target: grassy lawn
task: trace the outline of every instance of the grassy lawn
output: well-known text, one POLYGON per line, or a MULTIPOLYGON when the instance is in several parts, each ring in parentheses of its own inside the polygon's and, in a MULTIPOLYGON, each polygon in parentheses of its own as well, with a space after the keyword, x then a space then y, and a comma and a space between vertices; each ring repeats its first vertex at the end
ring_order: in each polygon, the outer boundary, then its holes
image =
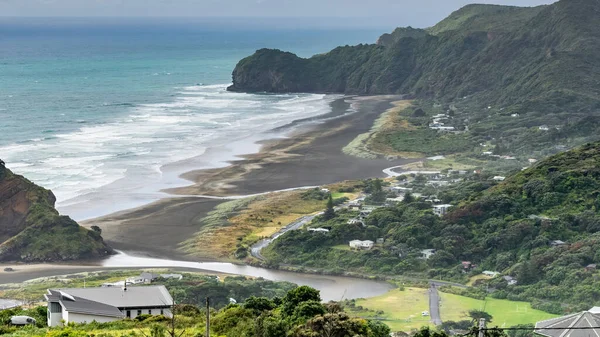
POLYGON ((351 251, 351 250, 350 246, 346 244, 343 244, 341 245, 332 246, 331 248, 334 249, 346 251, 351 251))
POLYGON ((533 323, 543 320, 552 318, 558 316, 538 310, 532 309, 530 303, 489 298, 485 301, 457 295, 445 293, 440 293, 441 297, 441 306, 440 304, 441 317, 443 321, 451 320, 455 321, 467 319, 465 314, 470 310, 476 309, 486 311, 494 317, 491 326, 508 327, 520 324, 533 323))
POLYGON ((474 283, 479 280, 488 280, 492 278, 492 277, 482 274, 478 274, 480 275, 476 275, 470 278, 469 281, 466 285, 469 286, 473 286, 474 283))
POLYGON ((430 324, 429 317, 422 317, 422 311, 429 311, 429 304, 428 289, 416 288, 406 288, 403 291, 395 289, 381 296, 365 299, 356 300, 356 308, 347 308, 348 312, 357 317, 374 318, 380 319, 394 331, 410 331, 430 324), (358 310, 359 305, 363 307, 363 310, 358 310))

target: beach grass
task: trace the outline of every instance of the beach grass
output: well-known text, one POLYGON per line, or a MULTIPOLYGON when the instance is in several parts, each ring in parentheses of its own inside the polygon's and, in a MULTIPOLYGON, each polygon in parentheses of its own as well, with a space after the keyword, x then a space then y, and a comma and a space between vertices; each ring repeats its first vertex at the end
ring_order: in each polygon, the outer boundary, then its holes
POLYGON ((391 132, 412 130, 416 128, 407 121, 399 117, 401 112, 412 106, 412 101, 406 100, 392 101, 393 107, 387 110, 374 122, 373 126, 369 132, 361 134, 354 138, 348 145, 343 148, 343 152, 349 155, 362 158, 373 159, 382 156, 388 156, 406 158, 420 158, 424 156, 420 153, 411 151, 395 151, 382 136, 391 132))
POLYGON ((467 314, 469 310, 484 310, 493 316, 492 323, 488 326, 509 327, 521 324, 533 324, 539 321, 557 317, 557 315, 552 314, 531 308, 531 304, 526 302, 520 302, 507 300, 488 298, 485 300, 480 300, 458 295, 445 293, 440 292, 441 301, 440 308, 441 317, 443 321, 456 321, 470 319, 467 314))
MULTIPOLYGON (((260 196, 231 201, 219 205, 204 218, 199 220, 200 229, 195 236, 182 244, 182 250, 194 256, 224 260, 234 260, 237 249, 246 248, 263 238, 270 237, 284 227, 304 216, 316 213, 325 209, 327 200, 306 199, 302 198, 305 190, 270 193, 260 196)), ((323 186, 329 189, 336 198, 345 196, 351 198, 355 197, 356 193, 339 192, 339 189, 356 185, 355 180, 323 186)))
POLYGON ((418 288, 405 288, 404 290, 394 289, 383 295, 367 299, 363 299, 355 300, 355 308, 346 308, 353 316, 380 320, 386 324, 394 331, 410 331, 418 329, 423 326, 431 326, 428 316, 422 316, 422 311, 429 311, 429 304, 428 289, 418 288))

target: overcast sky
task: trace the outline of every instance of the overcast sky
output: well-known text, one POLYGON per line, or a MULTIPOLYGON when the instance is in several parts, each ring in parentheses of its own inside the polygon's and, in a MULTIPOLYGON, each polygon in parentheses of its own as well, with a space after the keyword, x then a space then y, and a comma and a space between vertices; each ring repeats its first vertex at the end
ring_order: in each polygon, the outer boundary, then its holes
POLYGON ((393 24, 403 26, 424 27, 433 25, 456 9, 472 2, 527 6, 553 3, 553 0, 400 0, 0 0, 0 16, 96 16, 157 17, 174 16, 202 17, 315 17, 358 18, 356 24, 373 26, 393 24))

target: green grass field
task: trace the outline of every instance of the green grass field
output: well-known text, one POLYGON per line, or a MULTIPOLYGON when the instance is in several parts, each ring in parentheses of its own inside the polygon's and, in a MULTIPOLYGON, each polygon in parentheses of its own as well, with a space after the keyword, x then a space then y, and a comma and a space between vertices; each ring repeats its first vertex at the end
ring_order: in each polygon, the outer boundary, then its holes
POLYGON ((366 318, 375 318, 379 319, 390 327, 394 331, 410 331, 430 324, 428 316, 422 317, 422 311, 429 311, 429 305, 428 290, 420 288, 407 288, 404 290, 395 289, 383 295, 367 299, 361 299, 356 301, 356 307, 361 306, 367 310, 359 310, 348 308, 346 309, 354 316, 366 318), (383 314, 377 314, 377 311, 383 311, 383 314))
POLYGON ((489 298, 484 301, 457 295, 445 293, 440 293, 441 300, 440 311, 441 317, 444 322, 450 320, 457 321, 467 319, 467 312, 470 310, 484 310, 493 316, 492 324, 489 326, 508 327, 520 324, 533 323, 543 320, 552 318, 558 316, 531 308, 530 303, 489 298))

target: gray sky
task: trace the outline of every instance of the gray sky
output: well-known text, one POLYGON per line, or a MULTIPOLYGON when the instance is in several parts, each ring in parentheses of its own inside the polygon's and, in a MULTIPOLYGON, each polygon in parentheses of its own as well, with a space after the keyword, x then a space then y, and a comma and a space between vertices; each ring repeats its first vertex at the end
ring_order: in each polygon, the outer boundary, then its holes
POLYGON ((222 17, 332 17, 342 18, 347 17, 357 18, 357 25, 381 26, 392 24, 401 26, 426 27, 434 24, 455 10, 469 3, 489 3, 509 5, 530 6, 552 3, 553 0, 391 0, 0 0, 0 16, 102 16, 151 17, 155 16, 222 17))

